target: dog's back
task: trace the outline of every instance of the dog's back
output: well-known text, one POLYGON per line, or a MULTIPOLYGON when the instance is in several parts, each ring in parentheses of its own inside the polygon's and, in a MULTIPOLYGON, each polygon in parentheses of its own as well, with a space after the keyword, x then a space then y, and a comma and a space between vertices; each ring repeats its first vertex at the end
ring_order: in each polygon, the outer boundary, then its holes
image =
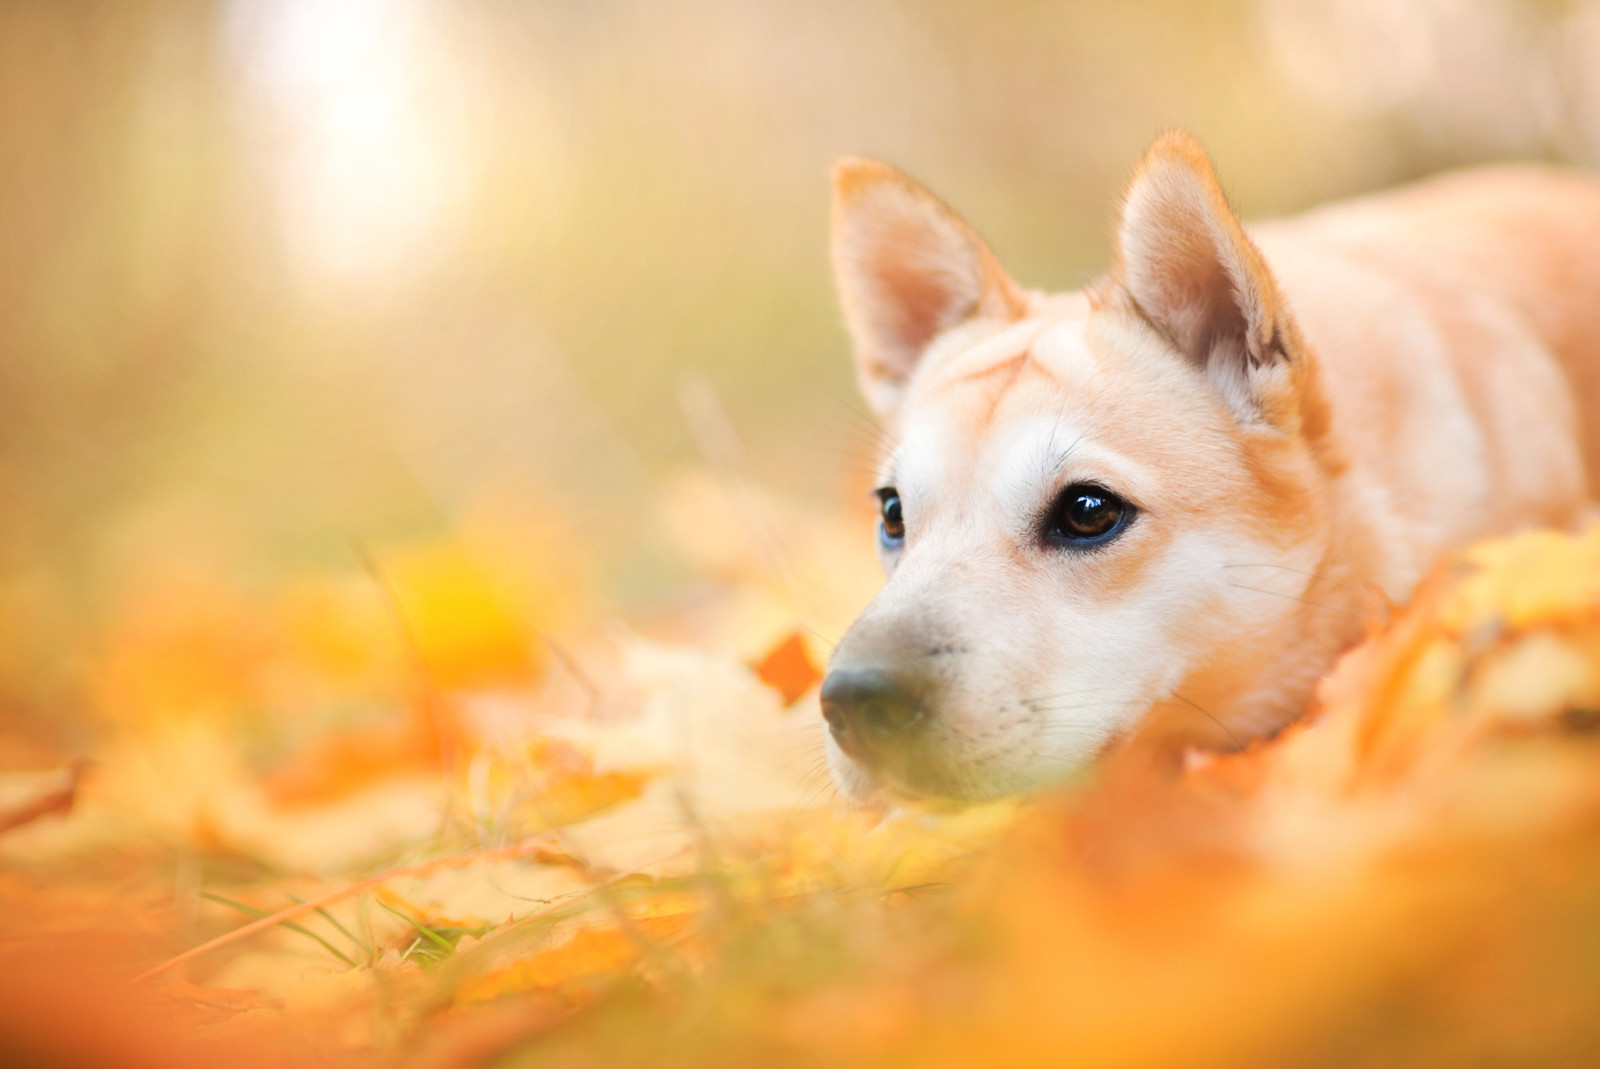
MULTIPOLYGON (((1384 296, 1426 316, 1439 334, 1472 409, 1490 428, 1507 419, 1506 433, 1525 438, 1568 419, 1566 397, 1574 399, 1589 497, 1600 498, 1600 180, 1574 172, 1533 166, 1504 166, 1458 172, 1395 191, 1339 204, 1258 229, 1258 238, 1309 333, 1337 331, 1359 311, 1348 304, 1351 295, 1327 278, 1327 256, 1344 259, 1384 296), (1545 373, 1534 347, 1555 359, 1567 386, 1544 410, 1496 412, 1528 392, 1526 378, 1545 373), (1311 248, 1322 252, 1305 278, 1293 268, 1311 248), (1523 377, 1509 390, 1501 388, 1506 375, 1523 377)), ((1391 308, 1378 319, 1392 336, 1365 347, 1321 346, 1327 359, 1408 360, 1418 356, 1391 308)), ((1335 374, 1331 382, 1360 381, 1335 374)))

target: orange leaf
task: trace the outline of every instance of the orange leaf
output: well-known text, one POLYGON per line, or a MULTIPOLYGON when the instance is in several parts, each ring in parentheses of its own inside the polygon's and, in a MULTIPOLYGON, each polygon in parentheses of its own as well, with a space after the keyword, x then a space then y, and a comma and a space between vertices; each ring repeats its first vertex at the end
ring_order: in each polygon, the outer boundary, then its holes
POLYGON ((43 776, 29 775, 23 777, 18 796, 14 801, 0 796, 0 833, 24 825, 48 815, 70 813, 75 800, 79 783, 85 766, 82 761, 43 776))
POLYGON ((786 706, 793 704, 822 679, 823 671, 813 663, 800 631, 794 631, 772 648, 753 667, 759 679, 779 692, 786 706))
POLYGON ((561 740, 546 739, 535 742, 528 748, 528 757, 538 772, 538 780, 525 807, 537 823, 550 828, 578 822, 611 806, 637 798, 652 775, 643 771, 621 770, 596 771, 593 760, 586 754, 561 740))
POLYGON ((431 731, 426 724, 414 719, 406 723, 338 734, 311 742, 286 765, 265 778, 264 786, 270 800, 279 807, 290 808, 329 804, 358 793, 394 775, 440 770, 443 752, 437 732, 431 731))
POLYGON ((463 983, 456 993, 456 1004, 487 1001, 509 994, 555 990, 581 998, 594 992, 592 987, 582 981, 612 976, 634 966, 642 955, 642 938, 669 939, 685 932, 694 920, 694 913, 683 913, 635 919, 632 923, 637 932, 621 928, 584 929, 560 946, 463 983))

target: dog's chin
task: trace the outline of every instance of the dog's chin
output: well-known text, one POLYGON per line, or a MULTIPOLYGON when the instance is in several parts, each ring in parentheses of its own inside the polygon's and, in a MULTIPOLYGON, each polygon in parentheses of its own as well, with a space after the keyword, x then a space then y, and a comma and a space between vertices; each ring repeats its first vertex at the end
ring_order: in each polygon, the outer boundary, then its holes
POLYGON ((837 790, 846 801, 858 805, 885 804, 927 807, 972 805, 1050 790, 1070 782, 1081 769, 1068 774, 1047 776, 1032 774, 1026 769, 969 769, 958 775, 923 762, 903 762, 887 768, 868 767, 844 751, 829 737, 826 744, 828 766, 837 790))

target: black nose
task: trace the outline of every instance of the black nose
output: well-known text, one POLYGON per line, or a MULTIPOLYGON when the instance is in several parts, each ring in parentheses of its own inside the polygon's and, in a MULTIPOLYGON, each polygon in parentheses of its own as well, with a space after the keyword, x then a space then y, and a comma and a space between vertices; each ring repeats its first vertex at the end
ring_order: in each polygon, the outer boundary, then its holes
POLYGON ((823 683, 820 695, 823 714, 835 739, 849 752, 886 745, 902 738, 924 718, 920 703, 904 686, 882 670, 874 668, 847 668, 831 671, 823 683))

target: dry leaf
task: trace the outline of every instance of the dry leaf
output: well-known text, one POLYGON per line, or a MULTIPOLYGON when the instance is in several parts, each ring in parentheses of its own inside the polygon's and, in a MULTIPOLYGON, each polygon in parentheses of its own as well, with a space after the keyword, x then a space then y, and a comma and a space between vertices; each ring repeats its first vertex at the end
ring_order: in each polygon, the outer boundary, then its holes
POLYGON ((795 630, 770 649, 753 667, 760 680, 778 691, 787 707, 792 705, 822 679, 823 672, 813 662, 801 633, 795 630))

